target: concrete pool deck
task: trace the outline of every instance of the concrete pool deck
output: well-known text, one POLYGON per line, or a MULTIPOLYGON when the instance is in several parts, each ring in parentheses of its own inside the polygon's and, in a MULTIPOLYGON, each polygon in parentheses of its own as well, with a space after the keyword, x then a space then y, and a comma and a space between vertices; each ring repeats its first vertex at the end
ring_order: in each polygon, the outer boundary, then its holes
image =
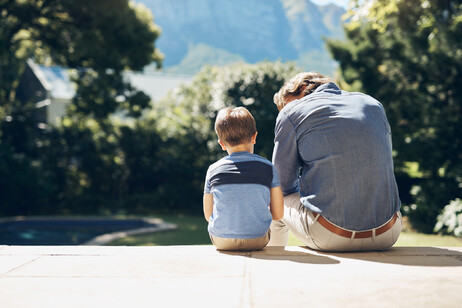
POLYGON ((213 246, 160 246, 146 247, 104 246, 0 246, 0 306, 5 308, 14 307, 227 307, 452 307, 460 307, 462 300, 462 247, 452 248, 428 247, 396 247, 384 252, 352 253, 323 253, 296 246, 280 247, 268 247, 258 252, 224 253, 216 251, 213 246))

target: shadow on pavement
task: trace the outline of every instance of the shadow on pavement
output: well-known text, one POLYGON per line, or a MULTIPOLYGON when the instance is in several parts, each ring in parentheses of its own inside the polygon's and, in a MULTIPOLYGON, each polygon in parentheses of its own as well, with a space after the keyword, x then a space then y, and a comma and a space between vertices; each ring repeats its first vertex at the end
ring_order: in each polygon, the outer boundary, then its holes
POLYGON ((326 256, 333 256, 342 258, 355 259, 363 261, 367 261, 410 266, 432 266, 437 267, 462 266, 462 253, 461 251, 449 248, 427 247, 394 247, 385 251, 361 252, 346 252, 342 253, 326 252, 316 252, 319 254, 326 256))
POLYGON ((312 264, 339 264, 340 261, 329 257, 311 253, 307 252, 297 251, 291 251, 289 247, 277 246, 271 247, 266 247, 262 250, 258 251, 245 252, 233 251, 218 251, 221 253, 229 255, 243 256, 254 259, 271 260, 277 260, 290 261, 299 263, 312 264))

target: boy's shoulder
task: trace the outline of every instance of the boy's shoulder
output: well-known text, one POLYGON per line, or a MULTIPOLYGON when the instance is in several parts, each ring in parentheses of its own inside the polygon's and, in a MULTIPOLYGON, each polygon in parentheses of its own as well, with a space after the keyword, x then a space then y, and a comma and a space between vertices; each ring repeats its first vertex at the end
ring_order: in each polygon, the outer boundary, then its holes
POLYGON ((248 153, 251 155, 252 155, 250 160, 260 161, 266 163, 270 165, 272 165, 272 162, 269 160, 257 154, 252 154, 248 153))
POLYGON ((237 153, 234 153, 230 155, 228 155, 224 157, 215 163, 239 162, 245 162, 250 161, 248 162, 254 161, 258 161, 270 164, 273 164, 269 160, 257 154, 252 153, 248 152, 241 152, 237 153))
POLYGON ((240 152, 239 154, 235 155, 231 154, 224 157, 220 159, 214 163, 209 166, 209 170, 212 170, 217 168, 223 165, 235 163, 250 162, 254 162, 252 161, 265 163, 271 166, 273 166, 273 164, 267 159, 259 155, 253 153, 245 152, 240 152))
POLYGON ((267 187, 271 189, 277 173, 275 168, 270 161, 256 154, 239 152, 234 155, 232 154, 224 157, 211 165, 207 171, 206 182, 210 183, 210 187, 215 187, 227 184, 259 184, 267 187))

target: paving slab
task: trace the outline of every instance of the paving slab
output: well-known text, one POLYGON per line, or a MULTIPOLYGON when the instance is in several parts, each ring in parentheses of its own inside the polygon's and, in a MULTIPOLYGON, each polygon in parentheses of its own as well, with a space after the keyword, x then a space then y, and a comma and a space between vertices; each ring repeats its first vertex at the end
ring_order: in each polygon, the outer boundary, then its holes
POLYGON ((462 300, 462 247, 453 248, 425 247, 397 247, 383 252, 337 253, 324 253, 297 246, 279 247, 268 247, 263 250, 254 252, 220 252, 210 245, 198 246, 157 246, 153 247, 97 246, 0 246, 0 307, 212 307, 398 307, 460 307, 462 300))
POLYGON ((0 255, 11 255, 15 256, 22 255, 42 255, 56 256, 69 255, 73 256, 80 255, 105 256, 118 254, 125 247, 115 246, 0 246, 0 255))

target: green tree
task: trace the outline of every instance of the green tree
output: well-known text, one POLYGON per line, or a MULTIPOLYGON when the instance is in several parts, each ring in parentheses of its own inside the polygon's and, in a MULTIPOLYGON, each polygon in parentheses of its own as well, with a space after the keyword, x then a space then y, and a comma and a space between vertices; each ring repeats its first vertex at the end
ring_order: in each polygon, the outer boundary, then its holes
POLYGON ((195 76, 193 82, 173 93, 153 108, 153 115, 157 118, 163 135, 181 134, 185 135, 192 131, 203 139, 209 139, 209 150, 221 154, 221 150, 218 145, 214 129, 214 119, 220 109, 231 106, 245 106, 255 118, 258 132, 257 143, 255 149, 256 153, 271 160, 274 138, 274 126, 278 111, 273 101, 273 97, 287 79, 301 70, 292 63, 270 62, 265 62, 254 64, 237 64, 221 67, 207 67, 195 76))
MULTIPOLYGON (((145 133, 125 139, 132 145, 124 147, 130 150, 131 171, 140 170, 130 174, 129 180, 135 179, 140 183, 146 183, 149 178, 152 183, 156 183, 156 196, 151 199, 161 198, 156 207, 172 209, 180 209, 198 213, 202 211, 202 202, 203 188, 206 170, 211 163, 226 155, 218 145, 217 137, 214 131, 214 120, 219 109, 229 106, 244 106, 250 110, 256 119, 259 134, 257 140, 256 153, 270 159, 273 146, 275 121, 277 114, 277 109, 273 102, 273 96, 279 89, 287 78, 299 72, 293 64, 264 62, 255 64, 239 64, 222 67, 205 67, 195 76, 190 84, 181 87, 156 104, 148 116, 137 121, 143 125, 136 130, 142 129, 145 133), (143 145, 136 141, 139 136, 145 136, 144 140, 150 136, 150 141, 143 145), (134 157, 139 157, 142 161, 135 161, 134 157), (156 140, 156 136, 160 136, 161 140, 156 140), (153 145, 159 141, 161 145, 153 145), (139 151, 136 155, 131 151, 139 151), (147 151, 147 146, 152 148, 147 151)), ((136 200, 131 204, 137 204, 136 200)))
POLYGON ((271 160, 274 143, 274 130, 275 122, 278 112, 276 105, 273 102, 273 96, 282 86, 285 81, 300 71, 293 63, 284 64, 280 62, 261 62, 253 65, 245 64, 241 64, 225 67, 219 73, 212 87, 214 103, 216 107, 235 106, 243 106, 247 108, 255 118, 258 132, 257 141, 254 152, 270 160, 271 160))
MULTIPOLYGON (((202 199, 205 174, 209 165, 220 156, 213 130, 213 119, 215 115, 215 109, 212 103, 212 87, 220 71, 220 67, 212 67, 206 66, 198 73, 189 84, 169 93, 165 98, 155 104, 147 117, 138 121, 145 123, 145 127, 149 127, 153 135, 157 133, 160 138, 161 145, 154 155, 158 169, 156 174, 152 174, 151 178, 156 178, 160 185, 156 189, 157 197, 163 199, 156 203, 158 208, 188 211, 196 213, 202 213, 202 199)), ((151 155, 151 160, 153 154, 148 153, 143 156, 151 155)))
POLYGON ((163 55, 154 47, 154 42, 160 34, 160 30, 153 22, 152 15, 145 7, 131 3, 126 0, 107 0, 97 1, 83 0, 79 1, 47 0, 42 1, 0 0, 0 81, 2 85, 0 93, 1 106, 8 110, 15 97, 15 91, 20 76, 25 66, 25 59, 32 57, 39 62, 49 62, 71 68, 91 68, 100 73, 109 69, 116 73, 120 73, 123 69, 141 70, 145 65, 154 62, 160 65, 163 55))
MULTIPOLYGON (((136 71, 153 62, 160 66, 163 57, 153 44, 160 34, 160 28, 154 24, 151 12, 144 7, 125 0, 103 0, 99 1, 81 0, 0 0, 0 152, 8 165, 2 164, 1 182, 9 185, 1 185, 0 196, 6 196, 6 190, 12 203, 10 208, 17 211, 2 211, 10 215, 39 213, 43 209, 64 212, 72 210, 72 206, 65 206, 65 201, 74 200, 74 196, 94 195, 103 198, 113 198, 124 193, 123 183, 126 171, 123 167, 123 156, 119 151, 117 139, 121 131, 109 121, 109 115, 121 110, 128 116, 138 117, 149 104, 149 98, 131 85, 122 76, 123 71, 128 69, 136 71), (77 85, 77 92, 69 111, 70 118, 64 118, 62 127, 53 127, 44 132, 38 129, 34 120, 34 102, 17 102, 18 83, 28 57, 41 64, 53 64, 75 69, 74 81, 77 85), (27 199, 29 203, 24 210, 13 204, 23 196, 34 196, 34 191, 39 191, 44 197, 27 199), (50 209, 48 204, 62 204, 61 208, 50 209), (30 174, 30 182, 24 182, 25 174, 30 174), (18 166, 18 173, 13 166, 18 166)), ((1 200, 2 210, 8 205, 1 200)))
POLYGON ((462 90, 460 86, 462 79, 462 1, 458 0, 430 1, 420 0, 398 1, 373 0, 375 1, 355 1, 356 5, 350 12, 345 28, 347 41, 328 41, 328 47, 334 57, 339 63, 343 86, 353 90, 363 91, 373 96, 383 103, 392 126, 395 155, 396 172, 401 178, 408 170, 409 162, 417 162, 419 174, 426 179, 421 185, 421 189, 414 189, 415 205, 409 213, 416 227, 423 231, 431 232, 439 211, 452 199, 459 194, 462 170, 462 136, 462 90))

